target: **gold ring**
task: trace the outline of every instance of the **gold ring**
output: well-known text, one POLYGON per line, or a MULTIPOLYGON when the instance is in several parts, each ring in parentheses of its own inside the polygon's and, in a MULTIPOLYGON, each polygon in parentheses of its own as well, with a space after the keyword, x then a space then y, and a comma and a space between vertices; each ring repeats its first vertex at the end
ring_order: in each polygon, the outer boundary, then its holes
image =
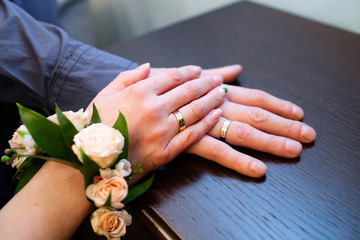
POLYGON ((172 113, 175 115, 175 116, 179 124, 179 131, 183 131, 186 127, 185 125, 185 121, 182 115, 179 111, 176 111, 172 113))
POLYGON ((231 124, 231 120, 225 120, 222 126, 220 135, 220 139, 221 139, 225 140, 228 129, 230 124, 231 124))

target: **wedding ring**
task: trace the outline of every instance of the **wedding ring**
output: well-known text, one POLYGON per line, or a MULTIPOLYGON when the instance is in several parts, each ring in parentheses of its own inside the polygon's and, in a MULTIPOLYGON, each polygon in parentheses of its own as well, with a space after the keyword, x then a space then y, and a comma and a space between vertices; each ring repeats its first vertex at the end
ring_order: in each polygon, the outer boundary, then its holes
POLYGON ((185 121, 182 115, 179 111, 176 111, 172 113, 175 115, 175 116, 179 124, 179 131, 183 131, 186 127, 185 125, 185 121))
POLYGON ((231 120, 225 120, 222 126, 220 135, 220 139, 225 140, 228 129, 230 124, 231 124, 231 120))

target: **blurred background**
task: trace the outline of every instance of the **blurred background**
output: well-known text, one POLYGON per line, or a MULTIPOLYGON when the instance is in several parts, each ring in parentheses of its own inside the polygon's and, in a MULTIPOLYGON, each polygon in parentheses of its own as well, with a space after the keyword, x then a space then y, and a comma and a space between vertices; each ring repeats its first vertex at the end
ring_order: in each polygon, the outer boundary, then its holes
MULTIPOLYGON (((60 8, 60 17, 62 25, 71 37, 100 48, 104 48, 118 42, 124 41, 176 23, 241 1, 242 0, 57 0, 60 8)), ((249 0, 249 1, 270 7, 345 30, 358 34, 360 34, 360 0, 249 0)))

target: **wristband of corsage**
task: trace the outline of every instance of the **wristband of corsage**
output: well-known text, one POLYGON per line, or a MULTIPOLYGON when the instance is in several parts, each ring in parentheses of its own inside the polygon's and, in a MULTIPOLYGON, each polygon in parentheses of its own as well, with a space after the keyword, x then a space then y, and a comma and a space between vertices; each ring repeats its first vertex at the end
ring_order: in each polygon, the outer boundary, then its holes
POLYGON ((5 155, 0 160, 17 168, 14 178, 18 180, 15 194, 25 186, 47 160, 62 163, 80 170, 84 177, 86 197, 95 205, 90 219, 93 230, 96 234, 105 236, 109 239, 118 239, 126 234, 126 226, 131 225, 132 217, 124 210, 125 204, 133 200, 147 190, 153 182, 154 173, 149 179, 129 188, 127 181, 135 174, 143 171, 139 164, 132 169, 130 163, 127 159, 129 144, 127 125, 124 116, 120 113, 113 127, 108 126, 102 123, 95 105, 93 105, 93 113, 91 118, 82 109, 77 112, 68 111, 63 113, 56 105, 56 114, 47 118, 21 105, 17 104, 23 124, 15 132, 9 142, 10 148, 5 150, 5 155))

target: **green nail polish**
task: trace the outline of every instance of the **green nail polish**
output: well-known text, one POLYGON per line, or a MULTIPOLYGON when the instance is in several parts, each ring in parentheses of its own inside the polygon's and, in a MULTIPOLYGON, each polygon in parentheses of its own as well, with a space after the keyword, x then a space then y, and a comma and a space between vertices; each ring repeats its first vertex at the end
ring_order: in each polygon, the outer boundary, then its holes
POLYGON ((226 94, 228 90, 226 87, 225 87, 223 87, 223 89, 225 92, 226 94))

